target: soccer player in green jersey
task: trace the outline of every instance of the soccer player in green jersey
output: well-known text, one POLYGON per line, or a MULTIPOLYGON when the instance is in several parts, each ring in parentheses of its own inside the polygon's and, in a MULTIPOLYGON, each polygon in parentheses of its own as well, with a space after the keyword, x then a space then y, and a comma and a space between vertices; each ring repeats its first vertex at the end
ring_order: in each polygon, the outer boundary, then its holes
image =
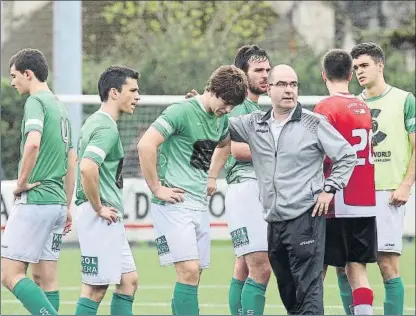
POLYGON ((11 85, 21 94, 29 94, 25 104, 21 130, 21 158, 19 163, 17 184, 14 190, 15 206, 8 220, 1 245, 2 269, 2 282, 22 303, 31 314, 56 315, 59 308, 59 299, 57 269, 57 263, 63 234, 70 230, 72 220, 69 207, 71 203, 75 179, 76 154, 72 147, 71 134, 71 126, 66 108, 50 90, 46 81, 48 76, 48 65, 41 51, 33 49, 23 49, 14 55, 10 61, 11 85), (31 263, 33 281, 26 277, 28 263, 31 263))
MULTIPOLYGON (((405 208, 415 180, 415 99, 414 94, 386 84, 384 77, 385 54, 380 46, 374 43, 360 43, 353 48, 351 52, 355 72, 358 82, 364 89, 360 96, 367 103, 370 108, 373 121, 373 142, 375 157, 376 212, 378 243, 378 263, 385 286, 384 315, 402 315, 404 306, 404 288, 399 269, 399 260, 402 250, 402 242, 405 208)), ((338 269, 338 281, 344 305, 345 311, 349 313, 345 306, 352 303, 350 287, 344 273, 343 269, 338 269)))
MULTIPOLYGON (((265 302, 265 292, 270 277, 271 271, 267 250, 267 223, 263 218, 263 208, 258 198, 259 192, 255 173, 251 160, 251 154, 249 146, 245 143, 231 141, 231 154, 228 158, 225 165, 226 180, 228 185, 225 201, 228 228, 231 236, 236 257, 233 275, 230 285, 229 294, 229 308, 232 315, 250 314, 263 315, 265 302)), ((248 95, 242 104, 236 106, 228 116, 233 117, 250 113, 261 109, 258 104, 259 96, 267 92, 267 80, 269 71, 271 67, 267 53, 256 45, 245 45, 238 49, 233 64, 244 71, 248 80, 248 95)), ((210 186, 215 186, 216 173, 213 173, 213 177, 208 179, 210 186)), ((193 90, 185 96, 190 97, 198 95, 197 90, 193 90)), ((222 166, 213 166, 218 173, 222 166)))
POLYGON ((207 186, 211 161, 215 148, 220 148, 219 157, 225 161, 230 150, 230 140, 228 130, 228 118, 225 114, 229 113, 232 108, 245 100, 247 92, 247 78, 243 71, 234 66, 221 66, 213 72, 207 83, 204 93, 188 100, 170 105, 144 134, 138 145, 139 158, 143 174, 153 195, 151 213, 156 235, 156 245, 161 265, 165 266, 175 264, 177 282, 174 289, 172 303, 172 313, 178 315, 199 315, 197 290, 200 279, 200 270, 210 266, 210 223, 207 196, 215 192, 215 185, 207 186), (157 151, 160 145, 159 156, 157 151))
POLYGON ((129 68, 118 66, 111 66, 101 74, 98 84, 99 95, 102 102, 100 109, 91 115, 85 122, 81 130, 78 146, 79 165, 77 179, 76 203, 77 207, 76 225, 81 252, 82 282, 81 294, 76 307, 75 315, 96 314, 99 306, 110 284, 116 284, 112 298, 110 310, 112 315, 132 315, 132 306, 135 292, 137 288, 138 278, 136 267, 132 253, 126 237, 123 219, 124 214, 122 196, 123 181, 122 170, 124 153, 117 125, 117 121, 122 113, 133 114, 139 99, 138 72, 129 68))
MULTIPOLYGON (((225 201, 228 227, 232 240, 236 258, 229 291, 229 307, 232 315, 260 315, 264 313, 266 287, 269 281, 271 270, 267 251, 268 247, 267 240, 267 223, 263 218, 263 208, 259 199, 259 191, 256 177, 251 160, 251 153, 248 144, 231 141, 231 153, 225 165, 226 180, 228 185, 225 201)), ((228 117, 234 117, 250 113, 261 109, 257 103, 260 95, 267 92, 267 80, 269 71, 271 67, 267 53, 255 45, 245 45, 238 50, 235 57, 234 64, 246 73, 248 80, 248 95, 244 102, 234 108, 228 117)))

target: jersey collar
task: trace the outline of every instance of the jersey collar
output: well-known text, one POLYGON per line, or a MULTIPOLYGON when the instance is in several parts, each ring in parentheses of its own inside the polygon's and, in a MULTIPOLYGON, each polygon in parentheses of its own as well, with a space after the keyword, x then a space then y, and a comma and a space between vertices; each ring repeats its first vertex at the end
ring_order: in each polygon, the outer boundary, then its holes
POLYGON ((117 126, 117 124, 110 114, 101 110, 98 110, 97 112, 105 115, 111 119, 111 121, 113 121, 117 126))

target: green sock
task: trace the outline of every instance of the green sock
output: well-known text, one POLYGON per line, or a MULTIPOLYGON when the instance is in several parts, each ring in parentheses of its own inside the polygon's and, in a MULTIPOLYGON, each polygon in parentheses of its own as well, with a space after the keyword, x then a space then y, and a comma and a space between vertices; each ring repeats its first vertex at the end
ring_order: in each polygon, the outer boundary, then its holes
POLYGON ((84 297, 80 297, 77 303, 75 314, 76 315, 96 315, 100 303, 89 299, 84 297))
POLYGON ((264 311, 265 303, 265 299, 266 285, 257 283, 251 278, 247 278, 247 279, 242 290, 241 297, 242 311, 243 315, 263 315, 264 311))
POLYGON ((190 285, 177 282, 174 289, 173 298, 173 302, 176 314, 177 315, 199 315, 198 298, 198 290, 197 286, 190 285))
POLYGON ((57 312, 49 301, 42 289, 31 280, 26 277, 17 282, 17 283, 13 289, 13 293, 19 301, 21 301, 24 306, 31 314, 36 315, 58 315, 57 312))
POLYGON ((59 309, 59 305, 60 301, 59 291, 51 291, 49 292, 45 292, 45 294, 49 301, 58 313, 59 309))
POLYGON ((111 305, 111 315, 133 315, 132 308, 134 297, 132 296, 117 293, 113 293, 113 295, 111 305))
POLYGON ((172 315, 177 315, 175 309, 173 298, 172 297, 171 303, 171 307, 172 315))
POLYGON ((404 303, 404 288, 403 283, 401 277, 399 277, 389 280, 384 283, 385 291, 384 315, 403 315, 404 303))
POLYGON ((339 274, 337 273, 338 284, 341 298, 344 310, 346 314, 347 315, 351 315, 351 311, 349 307, 353 305, 352 293, 352 290, 349 284, 347 276, 345 273, 339 274))
POLYGON ((242 315, 241 296, 242 291, 245 281, 238 280, 233 277, 231 281, 230 287, 229 290, 229 308, 232 316, 233 315, 242 315))

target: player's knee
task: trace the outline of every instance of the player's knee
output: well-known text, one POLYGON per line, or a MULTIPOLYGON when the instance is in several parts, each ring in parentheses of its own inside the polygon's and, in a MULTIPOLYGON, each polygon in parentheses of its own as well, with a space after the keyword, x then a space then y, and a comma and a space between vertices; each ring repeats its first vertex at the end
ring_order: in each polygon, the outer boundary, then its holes
POLYGON ((52 273, 44 273, 33 270, 32 271, 32 276, 33 280, 42 290, 46 291, 50 291, 57 290, 58 286, 58 283, 56 274, 52 273))
POLYGON ((379 268, 384 281, 385 282, 394 278, 396 278, 400 276, 399 267, 399 263, 398 256, 396 255, 390 254, 392 255, 379 255, 378 262, 379 268))
POLYGON ((2 259, 1 279, 1 283, 9 290, 12 291, 14 287, 17 283, 19 281, 23 278, 26 277, 25 270, 24 266, 20 266, 15 264, 9 260, 8 259, 4 260, 2 259))
POLYGON ((175 265, 177 273, 178 281, 181 283, 193 285, 197 285, 199 280, 200 272, 200 266, 199 261, 193 260, 189 260, 191 261, 188 261, 177 263, 175 265))
POLYGON ((10 290, 11 290, 9 284, 10 283, 9 280, 10 278, 4 270, 2 268, 1 275, 1 282, 3 286, 4 286, 10 290))
POLYGON ((267 253, 258 253, 256 254, 252 254, 254 255, 247 260, 247 266, 248 264, 249 275, 255 282, 264 284, 268 284, 270 278, 271 272, 271 266, 268 258, 267 253))
POLYGON ((136 271, 132 276, 129 283, 130 283, 130 285, 134 290, 135 291, 137 289, 138 285, 138 274, 136 271))
POLYGON ((42 287, 42 276, 40 274, 33 271, 32 272, 32 277, 34 282, 40 287, 42 287))
POLYGON ((234 269, 234 278, 238 279, 239 280, 245 280, 248 276, 249 273, 247 265, 244 259, 244 257, 240 257, 236 258, 234 269))
POLYGON ((108 285, 89 285, 83 284, 82 287, 81 293, 81 297, 85 297, 96 302, 101 302, 105 295, 108 287, 108 285))
POLYGON ((134 296, 138 286, 138 275, 137 271, 133 271, 135 272, 130 272, 122 275, 121 282, 119 285, 116 285, 116 292, 122 294, 133 296, 134 296))

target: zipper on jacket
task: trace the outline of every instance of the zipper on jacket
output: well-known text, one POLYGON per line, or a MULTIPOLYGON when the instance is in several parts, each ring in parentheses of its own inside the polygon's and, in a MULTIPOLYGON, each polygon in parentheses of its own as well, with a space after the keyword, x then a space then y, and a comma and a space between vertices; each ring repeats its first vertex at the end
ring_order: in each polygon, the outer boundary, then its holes
MULTIPOLYGON (((269 123, 267 121, 267 123, 269 130, 269 134, 272 140, 274 152, 274 157, 277 158, 277 149, 275 140, 273 134, 272 129, 269 123)), ((273 185, 275 196, 275 202, 277 199, 277 191, 275 183, 276 165, 276 158, 274 161, 273 179, 273 185)), ((275 203, 275 210, 276 208, 276 201, 275 203)), ((278 215, 277 213, 276 211, 276 215, 278 215)), ((279 137, 280 139, 280 134, 279 137)))

